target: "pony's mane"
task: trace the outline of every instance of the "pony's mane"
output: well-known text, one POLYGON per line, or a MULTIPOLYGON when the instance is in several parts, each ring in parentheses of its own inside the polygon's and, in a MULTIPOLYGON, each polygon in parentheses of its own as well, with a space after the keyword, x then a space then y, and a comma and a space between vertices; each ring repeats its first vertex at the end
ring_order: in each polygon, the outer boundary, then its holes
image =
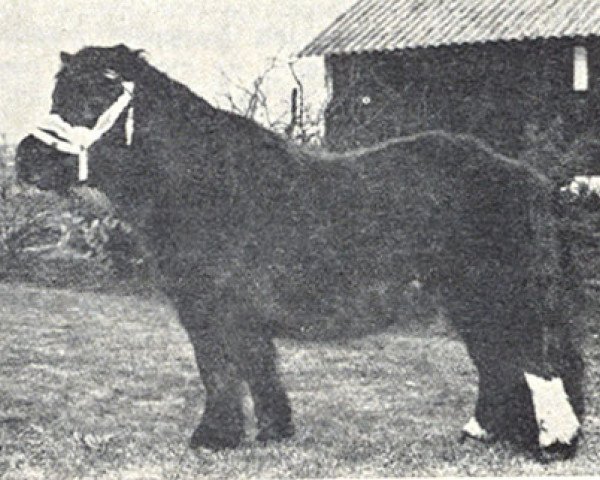
POLYGON ((165 110, 173 113, 173 117, 181 116, 200 133, 207 130, 214 132, 227 125, 232 126, 235 131, 244 131, 252 135, 273 141, 284 140, 275 133, 262 126, 252 119, 213 106, 209 102, 193 91, 186 85, 172 78, 149 63, 145 58, 138 56, 137 61, 138 72, 143 72, 139 78, 152 93, 155 102, 160 103, 165 110))
POLYGON ((145 50, 134 50, 122 44, 111 47, 86 46, 73 55, 61 54, 63 65, 56 75, 57 80, 63 78, 70 74, 81 74, 102 72, 106 70, 114 70, 126 80, 134 81, 139 85, 144 85, 147 91, 150 91, 155 102, 160 102, 161 106, 166 109, 176 110, 185 115, 185 110, 203 113, 210 116, 214 116, 217 110, 208 102, 195 93, 182 83, 172 79, 166 74, 149 63, 144 55, 145 50))

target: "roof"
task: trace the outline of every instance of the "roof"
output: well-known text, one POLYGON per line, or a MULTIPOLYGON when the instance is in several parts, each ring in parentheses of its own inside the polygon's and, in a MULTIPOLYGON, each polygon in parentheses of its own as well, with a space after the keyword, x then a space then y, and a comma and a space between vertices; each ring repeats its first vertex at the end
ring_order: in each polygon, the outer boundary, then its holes
POLYGON ((300 52, 299 56, 355 53, 375 51, 388 51, 421 47, 431 47, 456 44, 470 44, 484 42, 600 35, 600 0, 358 0, 352 7, 338 18, 300 52))

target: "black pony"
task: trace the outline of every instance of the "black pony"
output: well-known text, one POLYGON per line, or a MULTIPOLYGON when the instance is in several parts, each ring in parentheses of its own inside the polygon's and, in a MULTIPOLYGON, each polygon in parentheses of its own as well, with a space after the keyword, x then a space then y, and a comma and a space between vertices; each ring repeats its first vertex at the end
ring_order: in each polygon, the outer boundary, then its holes
POLYGON ((124 219, 136 227, 157 259, 163 288, 173 301, 192 342, 207 396, 203 418, 192 437, 192 445, 213 448, 236 447, 244 433, 240 386, 246 381, 252 394, 261 442, 293 435, 291 405, 277 371, 273 338, 339 325, 338 333, 359 319, 365 333, 393 323, 402 305, 395 301, 404 284, 416 278, 441 293, 447 315, 464 340, 479 374, 479 395, 474 416, 465 427, 466 436, 509 439, 531 448, 573 453, 583 412, 582 382, 583 366, 573 332, 579 300, 578 280, 570 264, 553 207, 554 186, 545 176, 520 162, 495 153, 475 138, 430 131, 345 154, 310 153, 291 145, 251 121, 217 109, 148 64, 142 56, 122 45, 110 48, 88 47, 73 55, 62 53, 51 112, 57 128, 48 127, 22 142, 17 161, 20 179, 43 188, 60 188, 84 179, 105 192, 124 219), (48 143, 65 152, 43 157, 35 149, 48 143))

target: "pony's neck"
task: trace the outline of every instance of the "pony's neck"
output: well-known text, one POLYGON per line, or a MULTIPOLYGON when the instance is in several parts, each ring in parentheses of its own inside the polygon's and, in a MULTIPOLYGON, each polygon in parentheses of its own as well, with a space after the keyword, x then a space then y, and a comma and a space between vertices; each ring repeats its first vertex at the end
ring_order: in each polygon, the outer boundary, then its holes
MULTIPOLYGON (((136 83, 133 105, 134 131, 131 152, 133 167, 140 176, 140 180, 146 183, 148 194, 154 199, 157 195, 161 203, 163 197, 171 198, 169 190, 180 190, 183 184, 190 180, 185 177, 192 170, 202 170, 212 158, 207 149, 211 148, 211 141, 221 145, 226 143, 220 132, 216 132, 215 125, 222 121, 223 113, 195 94, 187 87, 152 67, 148 66, 136 83)), ((149 201, 148 197, 132 200, 149 201)))

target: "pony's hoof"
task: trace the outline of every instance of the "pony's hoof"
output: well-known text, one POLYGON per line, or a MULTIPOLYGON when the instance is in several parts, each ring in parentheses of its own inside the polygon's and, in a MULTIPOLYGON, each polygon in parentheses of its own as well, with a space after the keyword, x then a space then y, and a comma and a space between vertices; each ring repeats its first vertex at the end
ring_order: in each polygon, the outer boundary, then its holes
POLYGON ((256 437, 256 440, 261 443, 266 443, 270 441, 279 441, 293 436, 295 432, 295 429, 292 423, 286 423, 282 425, 274 423, 268 426, 266 426, 260 429, 256 437))
POLYGON ((190 445, 192 449, 205 448, 215 451, 226 449, 233 449, 239 446, 241 439, 242 433, 228 433, 228 432, 212 428, 201 424, 195 430, 190 441, 190 445))
POLYGON ((471 417, 469 421, 464 425, 459 437, 457 441, 461 444, 465 443, 467 439, 472 439, 477 441, 486 443, 491 440, 491 435, 483 428, 481 426, 475 417, 471 417))
POLYGON ((547 447, 540 448, 537 456, 539 461, 545 464, 557 461, 569 460, 573 458, 577 451, 579 437, 577 437, 569 444, 557 442, 547 447))

